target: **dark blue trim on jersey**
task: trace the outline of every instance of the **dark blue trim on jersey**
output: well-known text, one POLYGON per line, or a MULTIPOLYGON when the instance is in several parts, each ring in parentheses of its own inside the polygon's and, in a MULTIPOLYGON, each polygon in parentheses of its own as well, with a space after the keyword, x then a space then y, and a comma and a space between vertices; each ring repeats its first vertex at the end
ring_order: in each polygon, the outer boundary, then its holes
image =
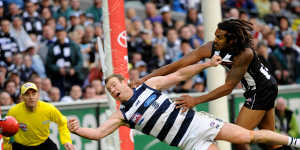
POLYGON ((154 113, 147 123, 146 124, 142 130, 143 133, 148 134, 149 134, 152 129, 156 123, 157 121, 164 112, 168 109, 171 104, 172 103, 168 100, 164 100, 164 101, 161 105, 154 113))
POLYGON ((125 106, 125 107, 124 111, 125 109, 125 113, 126 112, 131 108, 133 104, 140 95, 146 88, 147 87, 141 86, 140 88, 136 90, 134 87, 133 91, 134 89, 134 95, 126 102, 121 103, 125 106))
POLYGON ((160 93, 160 91, 151 87, 144 83, 143 82, 143 87, 144 85, 147 89, 148 88, 152 90, 160 93))
MULTIPOLYGON (((151 102, 152 103, 148 105, 144 105, 149 101, 147 101, 148 99, 144 101, 142 105, 138 108, 134 114, 143 115, 145 111, 149 108, 149 106, 161 96, 161 93, 156 92, 154 91, 148 98, 152 97, 152 96, 156 95, 156 99, 151 102)), ((130 118, 129 122, 130 128, 134 128, 136 123, 132 121, 132 118, 130 118)), ((135 115, 131 116, 134 117, 134 116, 135 115)))
POLYGON ((169 116, 165 124, 158 135, 157 138, 162 141, 164 140, 171 128, 173 126, 176 119, 180 111, 180 109, 175 107, 171 114, 169 116))
POLYGON ((181 126, 176 135, 170 144, 172 146, 178 146, 178 145, 186 132, 194 117, 195 113, 196 112, 190 109, 187 113, 185 118, 181 125, 181 126))

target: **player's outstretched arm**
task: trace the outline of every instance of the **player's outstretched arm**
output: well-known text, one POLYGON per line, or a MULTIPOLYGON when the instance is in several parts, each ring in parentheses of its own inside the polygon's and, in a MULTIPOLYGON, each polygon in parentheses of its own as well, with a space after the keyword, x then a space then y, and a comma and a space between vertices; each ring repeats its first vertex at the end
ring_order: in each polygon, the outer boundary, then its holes
POLYGON ((212 59, 204 63, 195 64, 184 67, 175 72, 165 76, 160 76, 151 78, 145 82, 148 85, 153 88, 158 89, 166 89, 182 81, 187 80, 193 76, 199 73, 203 70, 209 67, 218 65, 222 62, 222 58, 219 56, 213 56, 212 59))
POLYGON ((79 122, 77 119, 73 118, 69 119, 68 124, 68 129, 73 133, 88 139, 94 140, 98 140, 112 133, 122 125, 126 125, 123 121, 123 117, 121 111, 118 110, 110 116, 110 118, 97 128, 83 128, 79 126, 79 122))
POLYGON ((197 63, 199 61, 203 58, 207 58, 210 57, 211 53, 212 42, 209 42, 207 43, 193 51, 179 60, 168 65, 162 67, 153 71, 153 72, 149 74, 137 81, 131 81, 131 87, 135 87, 141 84, 147 80, 153 77, 166 75, 174 72, 186 66, 197 63))

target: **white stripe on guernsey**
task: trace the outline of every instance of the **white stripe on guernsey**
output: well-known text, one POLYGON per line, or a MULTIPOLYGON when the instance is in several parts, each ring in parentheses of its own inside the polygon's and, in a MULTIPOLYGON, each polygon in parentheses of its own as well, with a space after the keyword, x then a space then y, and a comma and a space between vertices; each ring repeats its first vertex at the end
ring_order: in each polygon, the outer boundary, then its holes
POLYGON ((253 90, 256 89, 256 84, 252 76, 247 72, 246 72, 244 76, 245 79, 248 85, 249 86, 253 86, 254 87, 253 90))
POLYGON ((128 119, 130 119, 134 114, 137 110, 143 103, 154 91, 150 89, 147 88, 147 89, 142 92, 138 98, 137 98, 132 106, 125 114, 128 119))
POLYGON ((174 124, 169 131, 165 139, 165 140, 167 143, 171 143, 174 138, 178 132, 178 131, 180 128, 185 118, 188 111, 187 111, 183 113, 180 111, 174 123, 174 124))
POLYGON ((156 135, 158 135, 165 124, 168 118, 176 106, 174 103, 172 103, 165 112, 165 113, 162 114, 155 124, 150 133, 150 135, 152 135, 156 137, 158 136, 156 135))
POLYGON ((141 85, 137 87, 136 90, 137 90, 141 87, 143 86, 141 85))
MULTIPOLYGON (((154 107, 153 107, 150 105, 148 109, 145 111, 143 116, 144 116, 143 118, 144 120, 141 125, 137 125, 136 124, 135 129, 140 130, 142 130, 146 124, 155 112, 158 109, 154 107), (149 114, 151 115, 148 115, 149 114)), ((162 94, 155 102, 157 102, 159 106, 164 102, 164 100, 168 98, 167 95, 162 94)))

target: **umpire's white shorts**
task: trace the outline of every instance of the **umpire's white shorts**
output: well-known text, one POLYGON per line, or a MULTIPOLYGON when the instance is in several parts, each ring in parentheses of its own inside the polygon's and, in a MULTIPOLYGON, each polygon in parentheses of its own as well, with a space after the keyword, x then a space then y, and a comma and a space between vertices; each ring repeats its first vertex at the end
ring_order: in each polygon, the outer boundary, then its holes
POLYGON ((222 127, 223 127, 224 123, 222 120, 216 118, 211 114, 204 112, 196 112, 196 114, 192 122, 190 127, 185 135, 184 139, 180 147, 181 149, 186 150, 207 150, 211 144, 215 142, 214 140, 217 135, 222 127))

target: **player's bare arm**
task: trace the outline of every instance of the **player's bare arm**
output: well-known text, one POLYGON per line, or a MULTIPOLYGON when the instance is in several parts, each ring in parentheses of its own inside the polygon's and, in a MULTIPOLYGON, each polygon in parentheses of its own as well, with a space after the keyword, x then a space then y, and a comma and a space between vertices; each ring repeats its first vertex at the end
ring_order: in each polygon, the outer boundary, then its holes
POLYGON ((127 126, 127 125, 124 121, 123 115, 122 114, 120 110, 118 110, 112 114, 109 119, 102 124, 102 125, 97 128, 81 128, 77 119, 73 118, 69 119, 68 123, 68 127, 71 132, 88 139, 94 140, 98 140, 112 133, 122 125, 127 126))
POLYGON ((204 58, 210 57, 211 54, 212 42, 209 42, 198 48, 182 58, 178 61, 174 62, 171 64, 167 65, 155 70, 151 73, 142 78, 138 81, 134 81, 131 83, 131 87, 135 87, 138 85, 139 85, 152 77, 159 76, 167 75, 168 74, 176 71, 179 69, 189 65, 194 64, 204 58))
POLYGON ((219 56, 214 56, 212 59, 204 63, 199 64, 195 64, 184 67, 175 72, 165 76, 159 76, 151 78, 145 82, 147 85, 155 89, 161 90, 162 89, 166 89, 172 86, 177 84, 182 81, 186 80, 199 73, 203 70, 209 67, 218 65, 222 62, 222 58, 219 56))
POLYGON ((206 94, 198 97, 193 97, 186 95, 177 99, 176 98, 176 102, 179 106, 177 107, 184 107, 191 108, 198 104, 211 101, 226 95, 230 94, 235 87, 240 81, 246 72, 248 67, 251 62, 253 58, 253 54, 252 50, 247 48, 245 51, 235 58, 234 62, 225 82, 225 84, 206 94))

